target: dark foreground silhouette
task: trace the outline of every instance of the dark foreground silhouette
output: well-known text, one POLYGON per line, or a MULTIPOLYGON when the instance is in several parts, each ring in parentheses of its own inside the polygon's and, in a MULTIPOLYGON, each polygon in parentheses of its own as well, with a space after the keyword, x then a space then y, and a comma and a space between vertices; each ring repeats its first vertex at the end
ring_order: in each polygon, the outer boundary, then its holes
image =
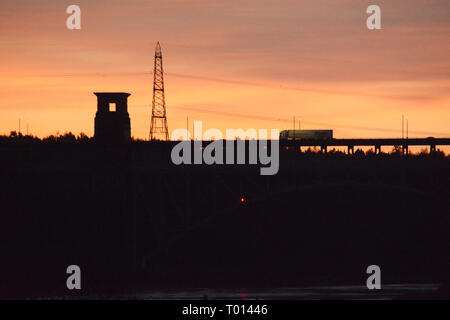
POLYGON ((96 297, 135 296, 150 290, 184 290, 194 288, 216 289, 351 285, 365 286, 367 265, 380 265, 384 284, 427 283, 440 287, 431 297, 447 297, 449 282, 449 226, 450 160, 442 154, 410 156, 365 154, 358 151, 353 155, 331 152, 327 154, 281 149, 279 174, 272 176, 259 176, 259 165, 209 166, 174 166, 169 159, 173 143, 152 143, 138 142, 117 146, 97 144, 87 137, 69 137, 44 140, 0 138, 0 246, 1 254, 0 277, 0 296, 4 298, 19 297, 96 297), (75 264, 82 269, 82 291, 69 291, 66 287, 66 267, 75 264))

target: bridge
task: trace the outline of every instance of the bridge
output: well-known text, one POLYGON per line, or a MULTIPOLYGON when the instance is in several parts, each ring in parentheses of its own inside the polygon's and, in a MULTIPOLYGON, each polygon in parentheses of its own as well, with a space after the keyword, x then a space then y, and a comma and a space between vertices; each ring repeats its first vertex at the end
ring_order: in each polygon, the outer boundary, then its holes
POLYGON ((322 152, 327 152, 328 147, 336 146, 347 147, 349 154, 354 152, 354 147, 370 146, 375 148, 375 153, 380 154, 382 146, 401 146, 403 154, 408 153, 408 146, 429 146, 430 150, 430 154, 436 152, 436 146, 450 146, 450 138, 433 138, 398 138, 376 139, 371 138, 365 139, 334 139, 324 140, 310 139, 288 140, 280 140, 280 145, 290 147, 320 147, 322 152))

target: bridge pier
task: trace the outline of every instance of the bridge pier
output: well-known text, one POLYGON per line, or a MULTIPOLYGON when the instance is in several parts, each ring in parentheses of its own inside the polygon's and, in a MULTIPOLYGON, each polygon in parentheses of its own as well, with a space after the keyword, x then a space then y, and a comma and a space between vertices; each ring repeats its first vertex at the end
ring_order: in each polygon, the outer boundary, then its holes
POLYGON ((305 148, 305 152, 308 148, 312 148, 326 154, 328 151, 328 147, 347 147, 347 151, 344 152, 349 155, 355 154, 355 148, 364 147, 374 147, 374 154, 382 154, 381 148, 384 147, 391 146, 395 147, 395 152, 401 155, 409 155, 409 146, 422 146, 429 147, 430 153, 434 153, 438 151, 436 146, 450 146, 450 138, 411 138, 405 139, 401 138, 383 139, 384 138, 376 139, 369 138, 367 139, 332 139, 331 141, 310 139, 296 140, 297 141, 289 140, 283 140, 280 147, 284 150, 291 150, 301 155, 302 149, 300 148, 305 148))
POLYGON ((402 145, 402 155, 408 154, 408 146, 409 145, 406 144, 402 145))

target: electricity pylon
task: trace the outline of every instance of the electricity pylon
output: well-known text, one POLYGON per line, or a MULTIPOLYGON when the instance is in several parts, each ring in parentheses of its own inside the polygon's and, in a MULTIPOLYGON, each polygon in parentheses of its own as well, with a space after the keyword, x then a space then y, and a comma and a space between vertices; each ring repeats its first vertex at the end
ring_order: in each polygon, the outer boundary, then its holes
POLYGON ((167 122, 164 89, 164 85, 163 68, 161 47, 159 41, 156 46, 155 54, 154 75, 153 93, 152 110, 152 114, 150 130, 150 140, 163 140, 168 141, 169 139, 167 122))

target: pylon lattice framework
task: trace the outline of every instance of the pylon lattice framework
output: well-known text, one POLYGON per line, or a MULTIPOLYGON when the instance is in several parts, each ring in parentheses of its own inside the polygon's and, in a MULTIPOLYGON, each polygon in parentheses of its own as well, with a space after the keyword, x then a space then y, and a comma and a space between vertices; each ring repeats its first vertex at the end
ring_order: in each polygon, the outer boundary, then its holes
POLYGON ((168 141, 169 139, 167 122, 164 89, 164 85, 163 68, 161 47, 159 41, 156 47, 155 54, 154 75, 153 94, 152 109, 152 113, 150 131, 150 140, 163 140, 168 141))

